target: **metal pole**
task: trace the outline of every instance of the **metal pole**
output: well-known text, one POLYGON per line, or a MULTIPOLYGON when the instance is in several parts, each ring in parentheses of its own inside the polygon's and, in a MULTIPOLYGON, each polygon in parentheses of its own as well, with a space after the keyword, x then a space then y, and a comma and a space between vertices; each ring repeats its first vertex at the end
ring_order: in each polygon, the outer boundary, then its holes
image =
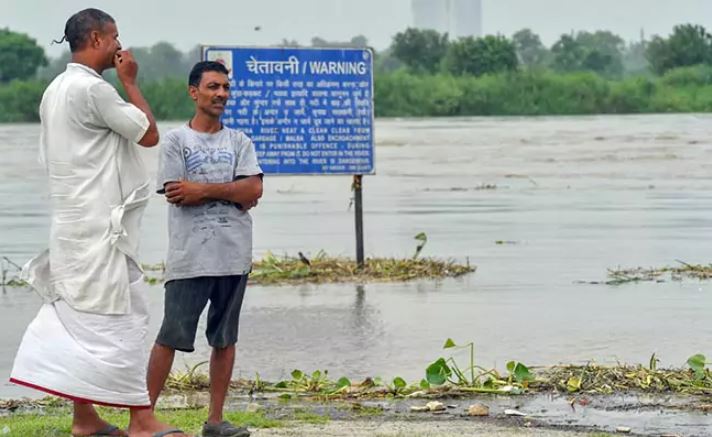
POLYGON ((362 175, 354 175, 353 183, 355 210, 355 220, 356 242, 356 253, 357 267, 361 270, 364 266, 364 246, 363 223, 362 185, 362 175))

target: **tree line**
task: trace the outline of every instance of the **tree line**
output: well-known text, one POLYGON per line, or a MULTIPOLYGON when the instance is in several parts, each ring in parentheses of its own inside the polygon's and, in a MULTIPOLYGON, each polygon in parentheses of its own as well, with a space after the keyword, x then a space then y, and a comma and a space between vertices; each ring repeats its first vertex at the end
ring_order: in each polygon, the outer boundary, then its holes
MULTIPOLYGON (((505 115, 693 111, 712 111, 712 99, 706 98, 712 85, 712 37, 702 25, 684 24, 675 27, 670 35, 629 42, 609 31, 581 31, 563 35, 548 48, 531 29, 522 29, 511 36, 493 35, 452 39, 436 31, 410 28, 396 34, 388 48, 375 54, 375 105, 378 116, 505 115)), ((37 121, 37 107, 43 91, 49 81, 63 70, 71 58, 69 51, 51 60, 31 36, 0 28, 0 122, 37 121)), ((150 47, 131 48, 140 66, 139 80, 159 119, 183 119, 191 115, 192 105, 185 93, 186 77, 190 68, 200 57, 199 46, 183 53, 168 42, 160 42, 150 47)), ((368 47, 368 40, 361 35, 346 41, 329 41, 315 36, 310 43, 314 47, 368 47)), ((277 46, 300 47, 300 42, 284 39, 277 46)), ((116 81, 110 71, 106 79, 116 81)))
POLYGON ((457 76, 466 75, 476 76, 525 69, 539 68, 561 73, 589 71, 610 79, 618 79, 632 75, 662 75, 675 68, 704 64, 712 65, 712 37, 703 26, 691 24, 674 26, 672 34, 666 37, 655 36, 648 41, 642 34, 639 41, 626 42, 619 36, 609 31, 600 30, 593 32, 581 31, 563 35, 548 48, 543 44, 539 35, 528 29, 522 29, 509 38, 501 35, 490 35, 479 38, 469 37, 450 40, 447 34, 441 34, 433 30, 408 29, 397 34, 386 54, 398 58, 412 73, 449 73, 457 76))

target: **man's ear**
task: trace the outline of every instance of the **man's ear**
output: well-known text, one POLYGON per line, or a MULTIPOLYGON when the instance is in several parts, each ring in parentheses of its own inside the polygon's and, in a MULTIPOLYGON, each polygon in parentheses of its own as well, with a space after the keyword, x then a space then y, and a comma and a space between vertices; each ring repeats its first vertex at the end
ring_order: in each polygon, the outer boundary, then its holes
POLYGON ((197 97, 198 89, 196 86, 190 85, 188 87, 188 93, 193 101, 197 101, 197 97))
POLYGON ((94 48, 99 48, 101 45, 101 35, 99 31, 94 30, 90 32, 89 39, 89 44, 94 48))

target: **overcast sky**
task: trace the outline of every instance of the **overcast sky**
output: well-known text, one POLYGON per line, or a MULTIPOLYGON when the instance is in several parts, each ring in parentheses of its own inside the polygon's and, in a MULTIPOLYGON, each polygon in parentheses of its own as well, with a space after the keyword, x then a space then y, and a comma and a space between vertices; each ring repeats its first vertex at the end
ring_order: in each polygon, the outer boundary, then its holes
MULTIPOLYGON (((64 48, 50 47, 51 39, 61 37, 65 21, 72 13, 87 7, 97 7, 111 14, 117 21, 122 42, 128 46, 148 46, 159 41, 169 41, 184 51, 200 43, 246 45, 271 45, 287 37, 308 45, 313 35, 332 40, 346 40, 363 33, 377 50, 389 46, 392 35, 412 24, 411 0, 226 0, 222 1, 146 0, 96 0, 92 2, 80 0, 0 0, 0 26, 30 34, 54 57, 64 48)), ((540 34, 547 45, 556 40, 560 34, 576 30, 608 29, 628 40, 638 40, 642 28, 647 35, 669 33, 676 23, 695 22, 712 30, 712 0, 483 0, 483 22, 485 33, 510 34, 527 26, 540 34)))

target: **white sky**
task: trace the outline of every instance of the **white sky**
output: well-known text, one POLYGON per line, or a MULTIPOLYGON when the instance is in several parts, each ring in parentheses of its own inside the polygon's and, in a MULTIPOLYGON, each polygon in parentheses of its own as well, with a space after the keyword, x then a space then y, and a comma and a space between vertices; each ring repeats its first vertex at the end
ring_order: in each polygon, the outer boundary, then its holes
MULTIPOLYGON (((51 39, 62 36, 65 21, 72 13, 87 7, 95 7, 105 10, 116 19, 123 43, 128 46, 148 46, 159 41, 169 41, 184 51, 200 43, 222 43, 240 45, 268 45, 278 43, 282 38, 295 39, 301 43, 308 43, 314 35, 331 40, 347 40, 358 34, 364 34, 375 48, 380 50, 388 46, 393 35, 412 24, 410 0, 228 0, 215 2, 175 0, 96 0, 92 2, 81 0, 0 0, 0 26, 29 34, 47 49, 49 56, 56 56, 64 47, 50 46, 51 39)), ((551 44, 561 34, 576 30, 610 29, 627 40, 638 40, 642 28, 648 34, 668 34, 675 24, 694 22, 712 29, 712 0, 483 0, 483 21, 485 33, 501 33, 507 35, 528 26, 541 35, 546 44, 551 44)))

